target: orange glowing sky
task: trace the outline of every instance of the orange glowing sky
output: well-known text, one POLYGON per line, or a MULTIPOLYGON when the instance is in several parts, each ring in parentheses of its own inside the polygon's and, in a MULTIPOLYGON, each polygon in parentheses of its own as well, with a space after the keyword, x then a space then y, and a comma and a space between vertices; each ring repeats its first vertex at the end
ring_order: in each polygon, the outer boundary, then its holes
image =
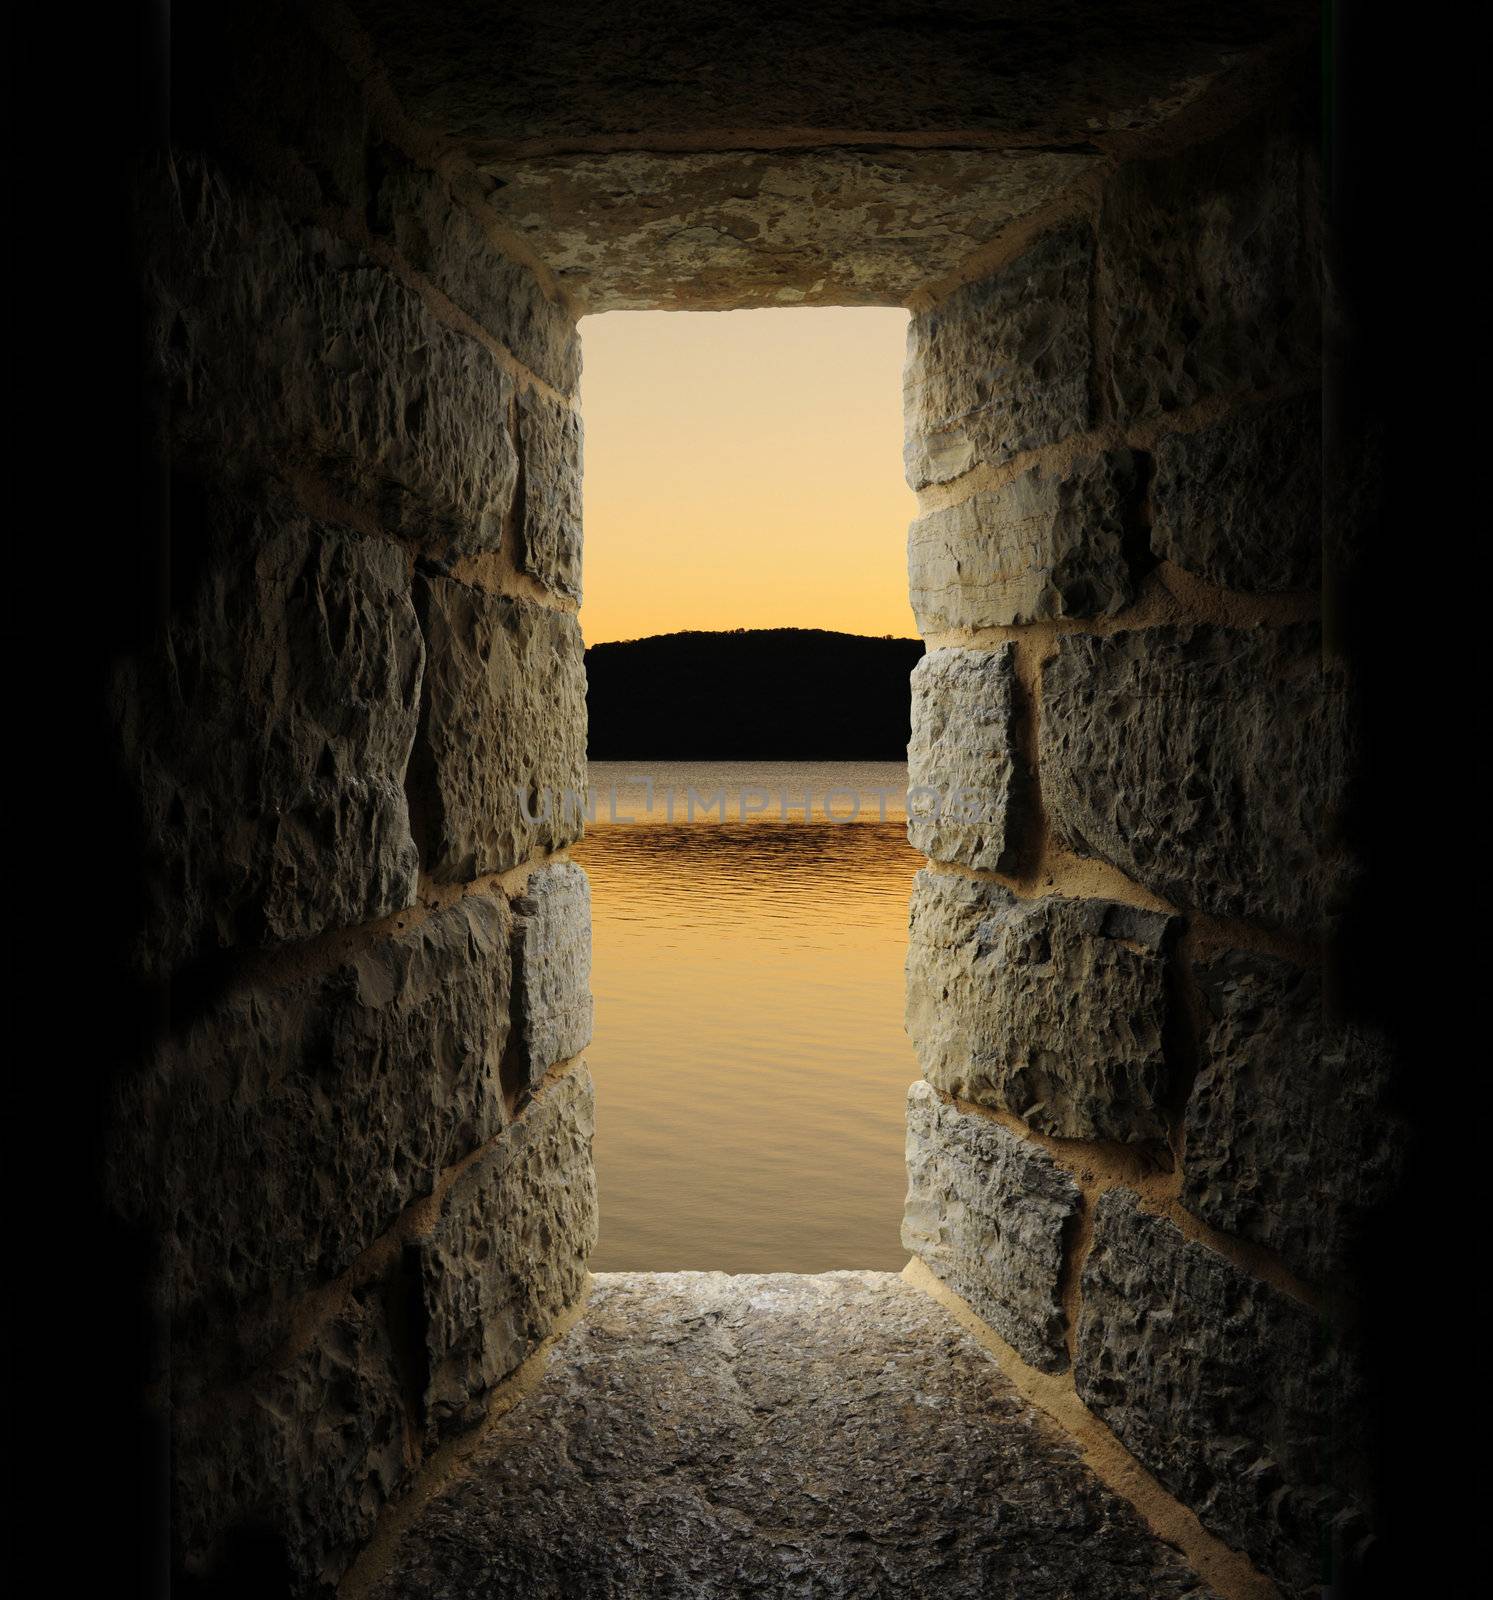
POLYGON ((805 308, 711 313, 613 312, 583 319, 585 598, 580 618, 588 645, 686 629, 817 627, 864 634, 915 635, 907 594, 905 537, 916 504, 901 475, 901 373, 908 313, 900 309, 805 308))

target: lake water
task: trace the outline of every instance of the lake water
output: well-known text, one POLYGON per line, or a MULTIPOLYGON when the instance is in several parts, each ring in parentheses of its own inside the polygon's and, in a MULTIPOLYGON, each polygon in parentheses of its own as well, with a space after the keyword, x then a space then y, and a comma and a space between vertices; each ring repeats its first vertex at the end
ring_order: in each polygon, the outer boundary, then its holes
POLYGON ((597 1089, 596 1158, 602 1225, 592 1270, 819 1271, 836 1268, 900 1269, 907 1257, 898 1239, 904 1190, 904 1101, 918 1068, 901 1023, 909 891, 922 857, 905 842, 904 765, 888 763, 593 763, 589 775, 598 818, 571 853, 589 873, 593 895, 595 1033, 588 1055, 597 1089))

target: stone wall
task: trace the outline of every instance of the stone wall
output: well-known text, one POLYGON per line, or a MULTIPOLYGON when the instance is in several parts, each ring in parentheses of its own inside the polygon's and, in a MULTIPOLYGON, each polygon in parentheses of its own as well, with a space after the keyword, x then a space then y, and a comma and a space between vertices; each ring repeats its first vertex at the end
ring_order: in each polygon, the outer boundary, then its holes
POLYGON ((783 71, 775 34, 752 118, 692 58, 671 67, 686 104, 672 128, 668 82, 597 54, 593 34, 528 20, 469 49, 469 6, 360 5, 371 41, 330 2, 175 8, 170 136, 134 182, 154 469, 169 508, 152 636, 113 663, 115 763, 148 870, 131 971, 156 1033, 111 1102, 106 1179, 114 1218, 156 1243, 154 1405, 169 1426, 177 1580, 265 1595, 333 1587, 378 1520, 580 1295, 593 1232, 587 884, 565 855, 571 820, 524 799, 578 783, 583 758, 577 306, 751 304, 912 298, 906 467, 922 504, 908 541, 913 603, 931 652, 913 677, 912 779, 979 799, 912 824, 929 862, 914 901, 907 1019, 926 1074, 909 1097, 907 1242, 1029 1366, 1070 1389, 1213 1532, 1300 1594, 1362 1545, 1369 1516, 1354 1298, 1367 1227, 1405 1160, 1384 1039, 1336 1012, 1327 949, 1357 869, 1340 843, 1356 685, 1320 643, 1322 535, 1318 165, 1296 109, 1263 104, 1237 53, 1265 34, 1204 31, 1177 54, 1172 8, 1158 7, 1147 72, 1100 29, 1115 80, 1073 70, 1066 15, 997 93, 985 42, 908 73, 899 8, 869 77, 835 26, 821 76, 783 71), (634 151, 639 83, 667 140, 634 151), (814 206, 824 171, 848 176, 837 205, 814 206), (825 87, 865 84, 866 115, 825 87))
POLYGON ((1161 1483, 1293 1596, 1352 1573, 1370 1527, 1365 1391, 1353 1328, 1357 1254, 1405 1156, 1384 1041, 1333 1012, 1325 957, 1355 873, 1339 831, 1353 761, 1350 677, 1322 643, 1321 200, 1311 114, 1286 96, 1172 151, 1117 164, 1063 213, 924 297, 913 318, 905 377, 907 475, 921 502, 908 538, 912 600, 930 652, 913 676, 912 782, 939 791, 943 808, 911 827, 929 860, 913 896, 906 1019, 925 1075, 909 1099, 906 1243, 1029 1364, 1065 1381, 1161 1483))
POLYGON ((589 1075, 589 899, 584 874, 558 856, 575 832, 560 813, 536 822, 527 797, 580 784, 585 756, 580 571, 579 344, 571 311, 543 269, 504 233, 461 164, 437 159, 397 112, 350 35, 295 5, 179 8, 174 37, 172 132, 136 184, 152 453, 170 490, 168 542, 156 636, 116 663, 112 696, 118 751, 147 862, 147 895, 132 962, 161 1022, 142 1068, 120 1087, 109 1137, 108 1188, 116 1212, 155 1241, 154 1298, 166 1339, 155 1401, 170 1420, 172 1563, 180 1583, 264 1593, 328 1591, 424 1460, 483 1416, 485 1400, 581 1294, 596 1226, 589 1075))

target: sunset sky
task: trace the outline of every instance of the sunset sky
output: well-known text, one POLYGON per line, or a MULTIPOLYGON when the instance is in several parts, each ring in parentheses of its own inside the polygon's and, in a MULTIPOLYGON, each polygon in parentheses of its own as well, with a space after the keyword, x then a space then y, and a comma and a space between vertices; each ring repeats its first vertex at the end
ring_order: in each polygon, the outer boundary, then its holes
POLYGON ((588 645, 679 630, 797 626, 912 637, 915 631, 907 596, 905 536, 916 506, 901 471, 901 378, 908 313, 899 309, 812 308, 714 313, 616 312, 583 319, 585 598, 580 618, 588 645))

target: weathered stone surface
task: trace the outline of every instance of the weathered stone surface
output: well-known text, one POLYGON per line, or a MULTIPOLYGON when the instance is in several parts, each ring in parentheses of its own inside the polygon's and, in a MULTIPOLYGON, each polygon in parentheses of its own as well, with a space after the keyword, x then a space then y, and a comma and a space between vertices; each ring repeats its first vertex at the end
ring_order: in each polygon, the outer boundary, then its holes
POLYGON ((1136 516, 1137 473, 1132 452, 1122 449, 1076 460, 1060 476, 1034 467, 999 490, 983 492, 916 520, 909 529, 908 546, 911 602, 923 635, 955 629, 1012 625, 1053 618, 1084 618, 1114 615, 1134 598, 1134 582, 1126 544, 1136 516))
POLYGON ((177 445, 219 466, 267 460, 282 471, 301 462, 315 464, 342 492, 368 506, 387 530, 461 553, 495 549, 514 496, 518 460, 508 428, 513 383, 481 341, 443 326, 412 290, 365 254, 317 225, 291 226, 269 199, 236 195, 223 176, 202 162, 178 156, 165 179, 148 265, 149 354, 177 445))
POLYGON ((224 151, 239 171, 252 172, 299 216, 308 220, 330 210, 344 209, 360 215, 367 211, 370 121, 364 89, 321 35, 302 0, 220 0, 215 5, 184 7, 172 21, 172 131, 178 150, 224 151))
POLYGON ((376 154, 370 212, 373 227, 391 239, 403 259, 435 285, 528 368, 554 388, 569 395, 578 387, 581 365, 580 340, 571 314, 559 301, 546 296, 533 270, 505 253, 496 235, 497 219, 484 202, 468 200, 432 174, 415 167, 391 147, 379 145, 376 154))
POLYGON ((1186 1240, 1170 1222, 1141 1212, 1130 1191, 1114 1190, 1098 1203, 1093 1245, 1084 1268, 1076 1377, 1079 1394, 1135 1455, 1215 1533, 1251 1556, 1295 1596, 1317 1595, 1329 1548, 1346 1545, 1363 1532, 1354 1463, 1365 1458, 1365 1396, 1353 1361, 1304 1306, 1242 1273, 1214 1251, 1186 1240))
POLYGON ((1021 452, 1047 445, 1086 428, 1091 423, 1089 297, 1094 250, 1087 224, 1072 224, 1052 231, 996 273, 956 291, 933 309, 915 314, 910 325, 907 362, 904 372, 905 462, 907 481, 915 489, 952 479, 980 464, 997 465, 1021 452))
POLYGON ((592 1039, 593 1004, 589 986, 591 969, 591 904, 589 880, 579 865, 556 863, 538 868, 530 877, 524 894, 515 903, 515 1046, 530 1084, 537 1083, 550 1067, 578 1055, 592 1039))
POLYGON ((373 126, 366 89, 323 36, 325 19, 297 0, 222 0, 183 15, 173 23, 173 122, 180 148, 227 150, 235 165, 250 168, 296 220, 312 221, 335 210, 365 218, 369 229, 533 371, 563 392, 573 391, 579 378, 580 346, 569 311, 543 292, 535 273, 505 250, 479 180, 424 170, 383 139, 373 126))
POLYGON ((918 874, 912 903, 907 971, 906 1025, 926 1078, 939 1090, 1018 1115, 1036 1131, 1062 1137, 1135 1141, 1164 1137, 1167 1066, 1164 1051, 1167 949, 1176 919, 1113 902, 1052 897, 1023 902, 999 884, 925 869, 918 874))
POLYGON ((1077 1218, 1080 1196, 1077 1184, 1043 1151, 988 1119, 947 1104, 926 1081, 909 1089, 906 1142, 908 1183, 901 1237, 904 1246, 920 1257, 1030 1363, 1045 1371, 1062 1371, 1068 1364, 1064 1319, 1059 1297, 1064 1231, 1077 1218))
POLYGON ((209 1006, 198 1021, 161 1049, 122 1110, 109 1181, 119 1208, 154 1225, 160 1235, 167 1306, 174 1318, 178 1358, 201 1352, 207 1365, 241 1366, 261 1359, 297 1294, 340 1273, 416 1199, 432 1191, 437 1174, 494 1135, 503 1124, 500 1065, 507 1038, 510 967, 509 915, 504 897, 469 896, 412 928, 365 945, 319 977, 245 984, 209 1006))
POLYGON ((1317 373, 1320 357, 1315 156, 1285 113, 1253 117, 1234 131, 1175 155, 1127 164, 1107 182, 1101 210, 1098 303, 1108 334, 1110 398, 1121 423, 1192 403, 1206 395, 1268 388, 1317 373))
POLYGON ((1017 692, 1014 646, 1005 643, 993 650, 949 649, 931 651, 920 660, 911 675, 911 737, 908 749, 909 841, 934 859, 1002 872, 1014 872, 1030 810, 1029 775, 1017 748, 1017 692))
POLYGON ((1186 1108, 1182 1198, 1190 1210, 1214 1227, 1269 1247, 1307 1278, 1325 1279, 1346 1269, 1361 1222, 1391 1192, 1403 1157, 1403 1131, 1384 1104, 1391 1074, 1387 1046, 1357 1029, 1327 1026, 1317 977, 1279 958, 1231 950, 1199 969, 1199 976, 1209 1016, 1200 1069, 1186 1108))
POLYGON ((1271 407, 1237 411, 1198 432, 1168 435, 1157 445, 1151 495, 1153 518, 1151 545, 1155 554, 1226 588, 1268 592, 1310 587, 1317 581, 1322 519, 1321 399, 1315 393, 1271 407))
POLYGON ((669 148, 684 144, 726 147, 746 129, 772 147, 807 131, 818 145, 856 129, 861 143, 876 130, 1013 134, 1032 144, 1079 144, 1103 130, 1150 127, 1193 99, 1235 56, 1299 22, 1299 12, 1278 0, 1251 0, 1223 11, 1194 0, 1134 0, 986 7, 937 0, 912 11, 892 0, 832 0, 774 11, 769 29, 760 14, 669 0, 641 9, 619 30, 613 13, 593 0, 569 0, 553 12, 506 11, 500 18, 456 0, 359 0, 356 10, 409 113, 476 152, 494 147, 575 149, 582 140, 612 145, 645 131, 669 148))
POLYGON ((397 1276, 352 1293, 337 1315, 287 1367, 257 1376, 229 1396, 215 1396, 177 1413, 173 1442, 175 1560, 180 1570, 204 1583, 207 1592, 329 1594, 409 1473, 405 1387, 390 1316, 405 1291, 397 1276))
POLYGON ((413 903, 419 868, 403 783, 415 729, 424 653, 401 549, 306 516, 277 489, 203 492, 183 479, 172 495, 173 590, 171 618, 156 652, 122 665, 112 689, 120 759, 139 800, 145 862, 146 919, 137 950, 142 971, 158 977, 202 949, 266 945, 380 917, 413 903))
POLYGON ((418 578, 415 597, 427 646, 427 666, 419 732, 410 767, 410 794, 425 870, 438 881, 462 881, 515 866, 541 850, 556 848, 580 836, 583 810, 566 799, 585 794, 585 691, 582 636, 574 617, 533 604, 483 592, 448 578, 418 578))
POLYGON ((1094 151, 954 150, 860 145, 852 148, 680 151, 624 150, 483 161, 483 170, 502 182, 490 200, 496 212, 531 241, 570 295, 589 312, 649 308, 728 309, 773 305, 898 305, 927 280, 946 273, 1017 218, 1045 203, 1095 162, 1094 151))
POLYGON ((523 231, 586 309, 707 308, 794 303, 897 304, 1050 199, 1095 163, 1109 133, 1155 126, 1203 93, 1217 74, 1293 22, 1281 0, 1208 12, 1193 0, 1003 9, 944 3, 910 12, 886 0, 779 8, 767 29, 746 13, 686 3, 655 5, 618 31, 598 4, 567 4, 552 16, 505 14, 500 25, 479 8, 361 0, 358 9, 405 105, 440 138, 453 140, 496 185, 491 204, 523 231))
POLYGON ((535 1097, 492 1149, 460 1175, 446 1197, 438 1225, 420 1247, 429 1370, 425 1401, 429 1426, 440 1432, 469 1425, 480 1418, 487 1389, 516 1368, 584 1288, 587 1260, 597 1238, 597 1203, 591 1148, 595 1099, 589 1074, 582 1063, 535 1097))
POLYGON ((1135 1511, 1082 1466, 1071 1445, 1023 1401, 989 1355, 933 1300, 891 1274, 843 1272, 822 1275, 610 1274, 595 1278, 584 1318, 556 1344, 539 1384, 490 1428, 462 1475, 421 1510, 369 1593, 378 1600, 600 1600, 604 1597, 736 1600, 747 1594, 864 1600, 1021 1595, 1022 1600, 1204 1600, 1209 1593, 1173 1550, 1150 1534, 1135 1511))
POLYGON ((530 390, 519 397, 519 435, 524 475, 522 512, 518 525, 517 559, 520 569, 551 590, 580 602, 582 593, 582 420, 579 412, 530 390))
POLYGON ((1310 926, 1329 911, 1346 870, 1329 841, 1329 820, 1339 807, 1346 770, 1347 719, 1344 693, 1320 665, 1317 632, 1308 625, 1240 631, 1199 625, 1063 637, 1043 669, 1039 746, 1044 805, 1055 831, 1075 852, 1104 859, 1178 906, 1275 925, 1310 926))

